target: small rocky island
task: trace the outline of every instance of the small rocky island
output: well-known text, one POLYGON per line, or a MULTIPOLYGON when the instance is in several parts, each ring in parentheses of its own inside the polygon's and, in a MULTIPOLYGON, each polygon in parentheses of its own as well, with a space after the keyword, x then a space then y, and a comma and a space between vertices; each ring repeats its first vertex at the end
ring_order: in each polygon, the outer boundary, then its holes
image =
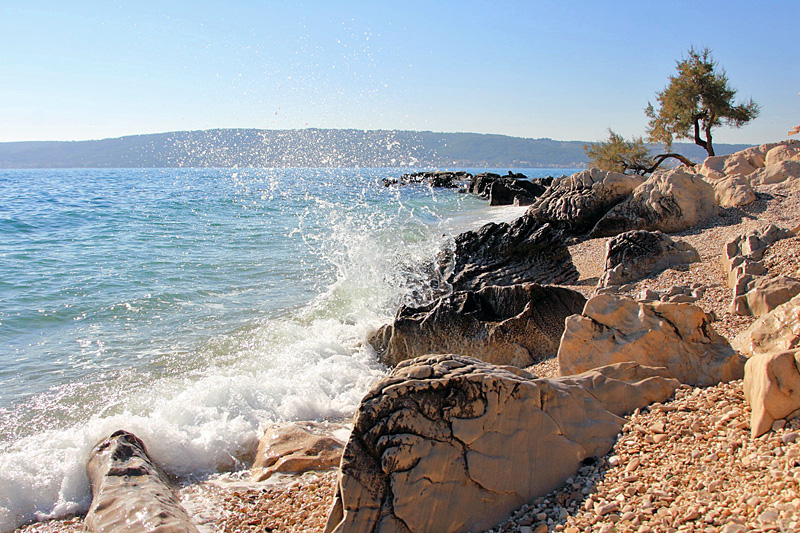
POLYGON ((800 142, 782 142, 750 148, 729 156, 710 157, 698 167, 657 171, 647 178, 591 169, 548 180, 527 180, 523 177, 436 172, 404 176, 387 187, 410 183, 462 188, 494 203, 530 206, 524 215, 511 223, 491 224, 456 237, 452 252, 440 257, 440 274, 452 290, 421 306, 400 308, 393 322, 375 331, 370 340, 378 356, 394 370, 369 390, 352 422, 288 424, 269 430, 253 459, 253 483, 233 488, 199 484, 176 490, 147 456, 145 445, 131 434, 119 431, 98 445, 88 466, 95 498, 87 518, 35 526, 65 531, 85 525, 94 531, 198 531, 455 532, 714 531, 800 531, 800 236, 800 142), (281 476, 284 482, 256 485, 281 476))

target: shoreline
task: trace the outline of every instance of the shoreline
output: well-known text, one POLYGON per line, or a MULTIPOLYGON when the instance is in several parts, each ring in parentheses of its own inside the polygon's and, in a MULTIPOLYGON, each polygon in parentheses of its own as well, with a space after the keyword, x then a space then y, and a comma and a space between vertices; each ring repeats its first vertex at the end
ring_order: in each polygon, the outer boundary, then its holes
MULTIPOLYGON (((793 475, 794 457, 800 457, 800 446, 796 442, 800 421, 795 420, 758 439, 749 439, 749 409, 742 397, 742 381, 703 388, 683 386, 672 400, 636 412, 628 419, 613 451, 585 468, 563 488, 526 505, 490 531, 542 532, 547 531, 603 531, 711 531, 733 533, 740 531, 767 531, 800 527, 800 476, 793 475), (659 423, 676 429, 674 434, 660 430, 659 423), (723 458, 731 459, 736 468, 726 468, 723 458)), ((197 524, 204 531, 263 531, 266 525, 274 531, 320 531, 332 506, 334 469, 311 475, 291 477, 278 484, 203 481, 180 488, 180 498, 188 508, 207 501, 218 513, 197 524), (274 502, 280 518, 261 507, 265 502, 274 502)), ((719 259, 723 244, 746 231, 772 223, 793 229, 800 220, 800 193, 792 193, 783 198, 761 195, 756 202, 742 208, 722 209, 719 215, 687 230, 669 235, 691 243, 700 254, 701 262, 671 268, 628 285, 620 293, 634 295, 645 288, 659 290, 701 282, 707 289, 695 305, 717 316, 713 329, 730 340, 756 319, 729 313, 730 293, 719 259)), ((596 238, 569 246, 581 278, 571 287, 590 296, 601 273, 607 238, 596 238)), ((81 531, 82 523, 73 518, 31 524, 15 530, 27 532, 81 531)), ((779 266, 782 270, 797 272, 800 267, 800 238, 791 238, 779 243, 786 258, 779 266)), ((554 357, 528 368, 541 377, 553 376, 557 370, 554 357)))

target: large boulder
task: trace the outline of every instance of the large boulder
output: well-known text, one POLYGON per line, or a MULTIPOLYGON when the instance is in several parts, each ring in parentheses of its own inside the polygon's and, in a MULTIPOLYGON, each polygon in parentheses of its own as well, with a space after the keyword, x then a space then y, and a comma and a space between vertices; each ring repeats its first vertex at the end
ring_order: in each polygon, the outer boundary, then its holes
POLYGON ((785 161, 800 161, 800 142, 792 140, 777 145, 772 148, 766 153, 765 162, 765 166, 770 166, 785 161))
POLYGON ((100 532, 130 533, 153 532, 198 533, 169 484, 166 476, 149 458, 144 443, 133 434, 125 431, 118 431, 100 443, 92 450, 87 469, 92 489, 92 502, 84 522, 91 531, 100 532))
POLYGON ((606 247, 605 269, 599 283, 599 287, 607 287, 613 285, 622 285, 648 276, 676 265, 700 261, 699 253, 688 243, 684 241, 676 241, 661 232, 640 231, 625 232, 608 240, 606 247))
POLYGON ((596 225, 591 233, 591 237, 601 237, 612 236, 629 230, 657 230, 668 233, 682 231, 717 213, 714 189, 702 177, 682 167, 674 170, 657 172, 634 190, 630 196, 607 213, 596 225))
POLYGON ((277 473, 299 474, 309 471, 328 469, 338 466, 345 444, 331 435, 333 429, 330 424, 311 422, 298 422, 268 428, 260 441, 251 470, 251 478, 255 481, 263 481, 277 473))
POLYGON ((743 388, 745 397, 751 408, 751 437, 758 437, 771 429, 774 421, 783 419, 800 409, 800 350, 791 350, 765 353, 749 358, 746 364, 743 388))
POLYGON ((583 460, 603 455, 611 449, 625 420, 619 416, 640 407, 671 397, 679 382, 663 377, 663 370, 630 364, 613 366, 569 378, 540 379, 520 369, 494 366, 468 357, 438 354, 400 363, 391 375, 375 385, 358 407, 353 433, 345 449, 333 507, 325 532, 482 532, 507 518, 511 511, 560 486, 567 478, 576 474, 583 460))
POLYGON ((732 342, 733 347, 747 356, 753 356, 765 353, 787 351, 800 347, 800 295, 796 295, 792 299, 759 318, 744 331, 737 335, 732 342))
POLYGON ((593 368, 615 363, 632 361, 643 365, 666 367, 670 376, 690 385, 707 386, 742 378, 744 359, 732 349, 726 339, 715 332, 711 326, 712 317, 692 304, 654 301, 636 301, 627 297, 603 293, 588 301, 582 314, 568 318, 558 353, 559 374, 563 376, 583 372, 593 368))
POLYGON ((587 233, 603 215, 629 195, 638 186, 645 180, 642 176, 633 176, 596 169, 588 169, 566 177, 556 178, 547 190, 531 207, 528 212, 541 222, 546 222, 575 234, 587 233))
POLYGON ((749 176, 752 186, 772 186, 771 188, 777 190, 797 191, 800 187, 800 161, 794 160, 784 160, 760 169, 749 176))
POLYGON ((510 223, 489 223, 475 231, 469 231, 456 236, 452 253, 444 255, 440 261, 441 276, 455 291, 474 290, 491 285, 510 285, 522 283, 559 284, 571 284, 578 280, 579 275, 561 234, 549 224, 541 224, 527 214, 510 223))
POLYGON ((727 175, 717 180, 712 181, 711 184, 714 188, 716 205, 727 208, 744 206, 754 202, 757 198, 756 194, 751 185, 750 181, 746 176, 739 174, 727 175))
POLYGON ((402 307, 398 312, 394 322, 381 328, 370 340, 384 364, 393 366, 401 361, 428 354, 443 353, 464 353, 490 363, 526 367, 540 360, 556 356, 566 317, 582 311, 586 300, 583 295, 570 289, 534 284, 522 284, 509 286, 489 286, 476 291, 457 292, 422 307, 402 307))

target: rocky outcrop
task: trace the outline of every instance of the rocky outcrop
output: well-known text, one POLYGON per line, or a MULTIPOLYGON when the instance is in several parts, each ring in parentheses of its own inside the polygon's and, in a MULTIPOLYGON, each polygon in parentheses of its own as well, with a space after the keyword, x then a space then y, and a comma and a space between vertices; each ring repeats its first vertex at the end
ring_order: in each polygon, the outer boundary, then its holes
POLYGON ((444 255, 440 262, 442 277, 455 291, 474 290, 491 285, 510 285, 524 283, 557 284, 573 284, 579 276, 563 238, 550 224, 541 224, 527 214, 510 223, 490 223, 475 231, 469 231, 456 236, 452 253, 444 255))
POLYGON ((762 261, 768 247, 779 240, 793 236, 794 232, 771 224, 763 228, 750 231, 725 244, 721 260, 722 266, 727 272, 728 285, 733 289, 731 309, 734 314, 761 316, 800 293, 800 280, 788 277, 770 277, 762 261))
POLYGON ((251 469, 251 478, 255 481, 263 481, 277 473, 287 473, 298 474, 310 471, 332 468, 339 465, 344 443, 331 436, 332 425, 313 422, 298 422, 269 428, 259 442, 255 459, 251 469))
POLYGON ((598 169, 588 169, 572 175, 554 179, 550 187, 531 207, 528 212, 541 223, 549 223, 558 228, 567 230, 573 234, 582 234, 587 232, 612 208, 628 196, 638 186, 644 181, 643 177, 626 175, 619 173, 603 171, 598 169))
POLYGON ((676 241, 661 232, 640 231, 624 232, 612 238, 607 242, 605 268, 604 272, 599 282, 599 287, 607 287, 611 285, 622 285, 662 271, 675 265, 695 262, 700 260, 699 254, 691 245, 684 241, 676 241))
POLYGON ((416 184, 425 184, 433 187, 446 188, 454 188, 465 187, 472 180, 472 175, 463 171, 426 171, 404 174, 398 179, 390 179, 384 178, 382 182, 384 186, 416 184))
POLYGON ((558 353, 559 374, 563 376, 583 372, 596 367, 615 363, 633 361, 643 365, 666 367, 670 376, 690 385, 709 386, 743 377, 744 359, 733 350, 725 338, 716 333, 711 326, 712 317, 695 305, 654 301, 638 302, 628 297, 604 294, 589 299, 582 314, 568 318, 558 353))
POLYGON ((800 350, 791 350, 760 354, 749 359, 746 364, 743 388, 746 399, 751 408, 751 437, 757 437, 769 431, 775 421, 787 418, 800 410, 800 350))
POLYGON ((699 175, 682 168, 672 170, 657 172, 635 189, 629 197, 609 211, 596 225, 591 233, 591 237, 606 237, 632 230, 661 231, 667 233, 682 231, 717 213, 717 208, 713 188, 699 175))
POLYGON ((800 348, 800 294, 759 318, 744 331, 739 334, 732 342, 733 347, 747 356, 751 356, 772 352, 781 352, 800 348))
POLYGON ((491 173, 483 173, 475 175, 472 179, 468 188, 469 192, 488 199, 491 206, 512 205, 530 205, 538 197, 542 195, 554 178, 539 178, 529 179, 523 174, 515 174, 510 171, 507 176, 491 173))
POLYGON ((379 353, 380 360, 385 364, 393 366, 404 360, 428 354, 443 353, 462 353, 490 363, 526 367, 541 359, 556 356, 566 317, 581 311, 586 301, 582 294, 569 289, 535 284, 521 284, 510 286, 489 286, 476 291, 458 292, 442 298, 424 307, 402 307, 398 312, 394 322, 381 328, 370 341, 379 353))
POLYGON ((787 190, 792 191, 800 189, 800 141, 784 141, 779 143, 771 143, 749 148, 726 156, 716 156, 707 158, 702 165, 696 166, 696 171, 704 175, 715 187, 720 205, 727 206, 746 205, 753 196, 747 185, 777 191, 787 190))
POLYGON ((148 531, 154 532, 197 533, 186 512, 181 506, 166 477, 148 456, 143 442, 130 432, 118 431, 92 449, 87 469, 92 488, 92 502, 84 523, 93 532, 138 533, 148 531))
POLYGON ((441 355, 424 357, 401 363, 389 377, 376 384, 359 405, 353 432, 344 452, 333 510, 330 515, 325 532, 453 532, 484 531, 507 517, 512 510, 554 489, 577 472, 583 460, 609 452, 625 420, 619 417, 630 410, 670 397, 679 384, 662 376, 664 371, 631 364, 613 366, 570 378, 540 379, 520 369, 490 365, 468 357, 441 355))
POLYGON ((689 285, 675 285, 664 291, 658 291, 648 288, 643 288, 635 298, 640 301, 657 301, 677 303, 692 303, 702 298, 705 292, 705 287, 701 282, 696 282, 689 285))

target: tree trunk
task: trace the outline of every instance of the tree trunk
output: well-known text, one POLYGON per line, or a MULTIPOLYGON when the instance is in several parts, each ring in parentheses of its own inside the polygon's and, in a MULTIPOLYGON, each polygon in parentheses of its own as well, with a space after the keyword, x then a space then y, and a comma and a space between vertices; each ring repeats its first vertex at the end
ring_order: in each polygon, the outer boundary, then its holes
POLYGON ((706 137, 707 141, 702 139, 700 136, 700 119, 703 115, 696 115, 693 117, 694 121, 694 142, 706 150, 710 157, 714 155, 713 147, 711 145, 711 141, 710 128, 705 128, 706 137))

